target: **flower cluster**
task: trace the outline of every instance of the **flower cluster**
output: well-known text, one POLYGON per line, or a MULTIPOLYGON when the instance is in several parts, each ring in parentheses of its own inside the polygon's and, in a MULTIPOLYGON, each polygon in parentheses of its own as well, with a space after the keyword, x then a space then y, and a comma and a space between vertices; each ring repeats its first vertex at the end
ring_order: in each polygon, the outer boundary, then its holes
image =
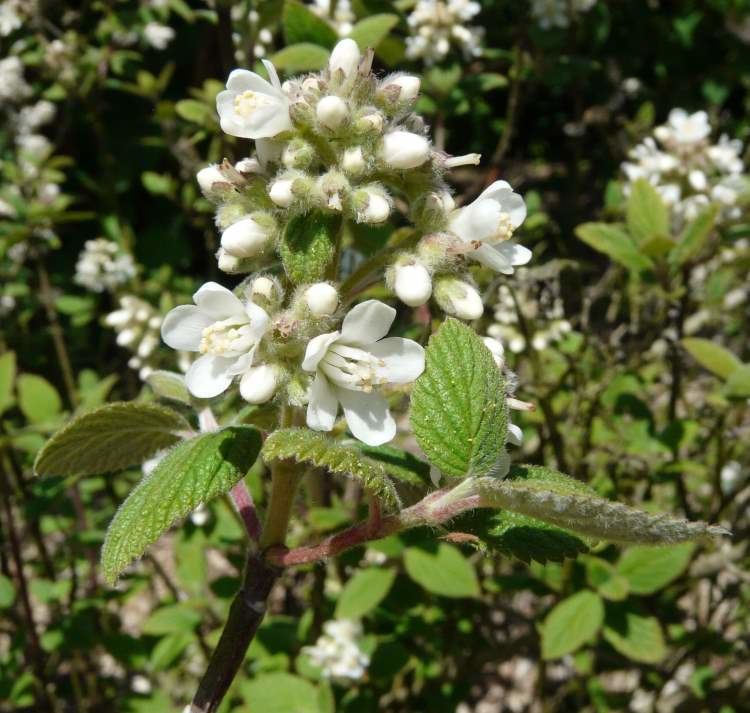
POLYGON ((518 353, 527 348, 527 338, 519 324, 519 310, 524 317, 526 330, 531 332, 528 336, 528 341, 533 350, 542 351, 552 344, 559 341, 573 329, 570 323, 565 317, 562 300, 559 294, 559 285, 546 279, 543 284, 533 280, 527 270, 519 270, 513 292, 508 285, 502 284, 498 287, 496 301, 494 305, 494 322, 486 329, 489 335, 504 342, 512 353, 518 353))
POLYGON ((484 304, 468 273, 468 260, 507 274, 530 259, 531 253, 511 239, 526 214, 524 202, 503 180, 490 185, 472 204, 456 209, 443 178, 453 166, 478 163, 478 154, 453 158, 432 149, 423 120, 412 110, 421 87, 418 77, 399 73, 377 80, 370 71, 372 53, 362 56, 354 40, 342 40, 333 50, 326 70, 280 82, 271 62, 263 61, 271 81, 247 70, 234 70, 216 101, 221 125, 226 134, 255 140, 255 154, 233 165, 227 161, 201 169, 197 178, 204 195, 216 204, 216 221, 222 232, 218 268, 228 273, 251 273, 233 292, 215 283, 207 283, 194 294, 194 304, 175 307, 162 324, 162 336, 167 345, 200 354, 186 374, 187 387, 197 398, 216 398, 237 381, 242 398, 257 405, 276 398, 296 406, 307 405, 307 425, 314 430, 331 431, 341 408, 352 435, 373 446, 393 439, 397 429, 383 391, 413 382, 424 369, 424 349, 412 340, 387 336, 397 311, 377 300, 366 300, 343 314, 337 280, 340 270, 337 259, 347 223, 383 224, 390 218, 397 196, 407 207, 408 216, 421 236, 413 252, 401 253, 387 271, 387 284, 406 305, 422 305, 432 296, 446 312, 469 320, 481 316, 484 304), (278 274, 279 257, 284 271, 278 274))
POLYGON ((357 640, 361 638, 363 632, 360 622, 349 620, 331 620, 324 624, 323 629, 324 633, 319 637, 314 645, 303 648, 303 652, 307 654, 312 664, 321 670, 322 674, 325 678, 343 684, 363 679, 370 661, 369 657, 360 647, 357 640))
POLYGON ((87 241, 77 261, 74 281, 89 290, 99 293, 106 291, 113 291, 133 278, 136 273, 135 265, 132 257, 129 253, 123 252, 117 243, 103 238, 87 241))
POLYGON ((541 29, 561 28, 567 28, 578 14, 587 12, 596 5, 597 0, 531 0, 531 14, 541 29))
POLYGON ((356 19, 350 0, 336 0, 332 4, 331 0, 313 0, 312 4, 309 6, 311 11, 329 23, 334 29, 339 37, 345 37, 350 34, 356 19))
POLYGON ((690 114, 681 109, 673 109, 664 125, 658 126, 653 133, 630 151, 629 160, 621 166, 629 184, 642 178, 654 185, 671 209, 673 228, 678 230, 712 203, 721 206, 721 220, 728 222, 735 220, 741 215, 739 200, 748 187, 742 155, 742 143, 723 134, 715 144, 710 139, 712 129, 706 112, 700 111, 690 114))
POLYGON ((410 59, 422 59, 427 65, 441 61, 449 54, 452 45, 456 45, 467 59, 481 55, 481 45, 485 30, 478 26, 466 26, 466 23, 476 16, 481 10, 480 4, 473 0, 419 0, 407 19, 411 34, 406 40, 407 47, 406 54, 410 59))
POLYGON ((139 376, 142 380, 146 379, 153 369, 149 361, 159 344, 159 330, 163 319, 150 304, 132 295, 124 295, 119 300, 119 309, 107 314, 104 320, 105 324, 117 332, 117 344, 129 350, 133 355, 128 362, 128 366, 139 371, 139 376))

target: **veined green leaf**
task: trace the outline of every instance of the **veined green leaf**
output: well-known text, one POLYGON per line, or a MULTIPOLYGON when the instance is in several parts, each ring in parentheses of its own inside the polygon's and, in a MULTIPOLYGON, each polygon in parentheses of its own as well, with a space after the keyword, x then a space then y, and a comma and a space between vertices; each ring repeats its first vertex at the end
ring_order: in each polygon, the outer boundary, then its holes
POLYGON ((576 227, 576 235, 583 241, 596 250, 607 255, 613 260, 619 263, 631 271, 636 273, 654 268, 653 262, 647 256, 640 252, 637 246, 631 238, 621 227, 604 223, 585 223, 576 227))
POLYGON ((299 43, 310 43, 331 49, 338 40, 338 36, 330 24, 311 11, 307 6, 297 0, 285 0, 282 16, 282 24, 285 42, 287 46, 299 43))
POLYGON ((671 251, 668 258, 670 265, 676 268, 682 266, 698 255, 708 240, 713 230, 718 211, 717 206, 711 206, 702 212, 686 226, 681 235, 678 242, 671 251))
POLYGON ((356 41, 361 50, 369 48, 377 49, 378 45, 399 22, 399 16, 392 14, 377 14, 364 18, 355 24, 349 35, 350 38, 356 41))
POLYGON ((669 210, 656 189, 647 180, 639 179, 631 187, 631 191, 627 201, 626 210, 626 215, 628 231, 638 244, 659 235, 668 236, 670 231, 669 220, 669 210))
POLYGON ((603 633, 604 639, 623 655, 635 661, 646 663, 657 663, 665 657, 667 652, 662 630, 658 620, 654 617, 644 616, 629 608, 627 603, 608 605, 603 633))
POLYGON ((407 548, 404 552, 404 564, 407 574, 416 582, 432 593, 447 597, 458 598, 478 596, 480 591, 479 584, 474 568, 456 547, 445 543, 440 543, 434 552, 414 547, 407 548))
POLYGON ((343 445, 334 441, 321 433, 306 429, 281 429, 271 434, 264 443, 262 453, 265 460, 290 459, 328 469, 331 473, 359 479, 366 490, 380 499, 388 506, 395 507, 399 504, 398 495, 382 464, 365 456, 357 447, 343 445))
POLYGON ((291 74, 301 72, 319 70, 326 66, 329 56, 328 50, 316 44, 305 42, 290 45, 277 52, 270 58, 277 69, 291 74))
POLYGON ((329 265, 333 257, 335 240, 341 223, 340 217, 335 215, 325 215, 321 213, 311 213, 291 218, 287 226, 279 246, 279 253, 287 275, 294 285, 324 279, 329 265))
POLYGON ((359 619, 376 607, 386 596, 392 587, 396 574, 395 570, 371 567, 356 572, 352 578, 345 585, 338 598, 335 611, 335 617, 339 619, 359 619))
POLYGON ((102 551, 101 564, 106 581, 113 583, 128 564, 142 555, 144 551, 177 521, 190 513, 200 504, 228 491, 243 478, 255 461, 260 451, 261 439, 258 431, 248 426, 233 426, 214 432, 202 434, 175 447, 135 488, 117 512, 109 527, 102 551))
POLYGON ((507 428, 507 410, 503 377, 490 352, 473 330, 455 319, 448 319, 431 338, 426 353, 426 370, 416 381, 412 392, 410 420, 418 443, 430 461, 448 476, 484 475, 490 472, 504 452, 507 428))
POLYGON ((694 550, 694 544, 689 542, 680 545, 665 547, 633 547, 626 550, 620 558, 616 566, 616 571, 628 580, 630 587, 630 591, 636 594, 650 594, 664 587, 678 577, 687 568, 694 550))
POLYGON ((18 404, 22 412, 31 423, 45 423, 54 422, 61 412, 62 402, 56 389, 43 377, 33 374, 22 373, 17 379, 18 404))
POLYGON ((158 451, 173 445, 181 439, 179 432, 190 431, 190 426, 181 415, 170 409, 152 403, 122 402, 109 404, 88 412, 73 420, 52 436, 40 452, 35 463, 35 472, 40 475, 87 475, 110 472, 141 464, 146 459, 158 451))
POLYGON ((369 458, 382 464, 388 475, 395 479, 414 486, 427 486, 431 485, 429 464, 410 453, 389 445, 373 446, 357 443, 357 447, 369 458))
POLYGON ((592 591, 583 590, 558 603, 548 614, 542 626, 541 646, 543 659, 552 659, 561 657, 576 650, 585 644, 594 640, 604 620, 604 606, 600 597, 592 591))

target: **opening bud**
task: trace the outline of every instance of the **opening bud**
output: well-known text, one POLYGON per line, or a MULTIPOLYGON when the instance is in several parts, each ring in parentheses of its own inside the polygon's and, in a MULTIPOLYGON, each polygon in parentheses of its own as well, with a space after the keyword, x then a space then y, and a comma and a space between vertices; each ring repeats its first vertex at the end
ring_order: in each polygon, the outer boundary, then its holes
POLYGON ((363 172, 365 168, 365 161, 361 147, 353 147, 345 151, 341 163, 341 168, 347 173, 353 175, 357 175, 363 172))
POLYGON ((270 231, 249 215, 230 226, 221 234, 221 246, 227 254, 241 258, 247 258, 254 257, 261 253, 267 245, 271 236, 270 231))
POLYGON ((400 74, 385 79, 381 85, 379 91, 386 100, 393 103, 400 102, 411 102, 416 99, 420 91, 421 83, 419 77, 406 74, 400 74))
POLYGON ((336 130, 343 124, 348 115, 348 108, 346 102, 338 96, 331 95, 322 98, 318 103, 316 109, 316 115, 319 123, 323 126, 331 130, 336 130))
POLYGON ((231 188, 231 184, 219 169, 218 165, 212 164, 200 170, 196 175, 199 186, 203 194, 208 198, 216 198, 228 189, 231 188))
POLYGON ((262 167, 257 158, 249 157, 241 160, 235 164, 234 169, 239 173, 245 176, 252 174, 262 173, 263 171, 262 167))
POLYGON ((382 115, 376 111, 361 116, 355 124, 356 131, 361 134, 372 133, 381 133, 384 126, 384 120, 382 115))
POLYGON ((264 364, 249 368, 240 379, 240 393, 243 399, 252 404, 260 404, 265 403, 273 397, 278 387, 282 374, 281 370, 277 365, 271 364, 264 364))
POLYGON ((387 196, 381 188, 377 186, 365 186, 354 194, 353 199, 354 205, 357 211, 357 222, 374 224, 381 223, 388 219, 391 211, 391 205, 387 196))
POLYGON ((246 272, 246 259, 244 259, 228 253, 224 248, 219 248, 217 255, 216 255, 219 269, 224 272, 231 274, 246 272))
POLYGON ((471 285, 459 279, 452 277, 443 277, 436 282, 435 293, 435 299, 443 310, 449 314, 465 320, 474 320, 482 316, 484 309, 482 299, 478 291, 471 285))
POLYGON ((261 275, 251 280, 245 291, 249 300, 258 305, 268 312, 275 311, 284 295, 277 278, 261 275))
POLYGON ((432 292, 432 280, 429 272, 423 264, 416 261, 408 264, 398 265, 394 268, 393 290, 397 297, 408 306, 415 307, 423 305, 430 299, 432 292))
POLYGON ((354 75, 360 62, 361 56, 357 43, 351 39, 344 39, 337 43, 333 49, 330 56, 328 65, 329 71, 332 75, 339 71, 347 78, 354 75))
POLYGON ((388 167, 396 169, 409 169, 418 167, 425 163, 430 155, 430 146, 428 141, 425 137, 406 131, 393 131, 384 136, 380 152, 381 159, 388 167))
POLYGON ((335 287, 327 282, 320 282, 312 285, 305 290, 303 294, 304 301, 313 316, 318 317, 330 316, 335 312, 338 307, 339 301, 339 296, 335 287))

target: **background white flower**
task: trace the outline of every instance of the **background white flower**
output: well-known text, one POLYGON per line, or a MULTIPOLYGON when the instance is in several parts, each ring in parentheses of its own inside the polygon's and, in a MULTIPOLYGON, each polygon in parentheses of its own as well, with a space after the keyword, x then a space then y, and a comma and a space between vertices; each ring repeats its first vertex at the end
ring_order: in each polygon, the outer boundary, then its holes
POLYGON ((183 305, 176 307, 167 314, 162 325, 161 331, 164 342, 174 349, 200 352, 201 356, 191 365, 185 377, 186 384, 190 392, 198 398, 211 398, 223 393, 237 376, 246 374, 250 369, 256 349, 268 326, 269 316, 262 308, 251 302, 243 302, 229 290, 212 281, 203 285, 193 296, 195 305, 183 305))
POLYGON ((449 222, 449 229, 465 243, 482 242, 481 246, 467 255, 492 269, 505 274, 512 274, 515 266, 527 264, 532 256, 531 251, 511 240, 515 230, 520 226, 526 216, 526 206, 521 196, 513 191, 510 185, 505 181, 496 181, 483 191, 477 199, 470 204, 453 212, 449 222))
POLYGON ((216 101, 222 129, 228 134, 239 137, 252 139, 269 138, 293 127, 289 113, 289 100, 283 91, 274 66, 268 60, 262 60, 271 80, 270 83, 257 74, 248 70, 236 69, 231 72, 227 81, 226 89, 218 94, 216 101))
POLYGON ((324 677, 341 683, 345 683, 361 679, 365 674, 370 661, 369 656, 360 649, 357 641, 362 635, 362 627, 359 622, 351 620, 333 620, 325 623, 323 627, 323 633, 317 640, 314 646, 303 647, 303 652, 309 656, 312 663, 321 670, 324 677))
POLYGON ((424 349, 412 340, 396 337, 384 338, 396 317, 396 310, 376 300, 369 300, 354 307, 345 317, 340 331, 319 335, 309 342, 302 365, 303 370, 316 374, 310 390, 306 425, 315 430, 328 431, 333 428, 340 402, 348 425, 353 435, 369 445, 379 445, 392 439, 396 432, 396 425, 384 397, 373 389, 386 383, 397 384, 410 383, 424 371, 424 349))

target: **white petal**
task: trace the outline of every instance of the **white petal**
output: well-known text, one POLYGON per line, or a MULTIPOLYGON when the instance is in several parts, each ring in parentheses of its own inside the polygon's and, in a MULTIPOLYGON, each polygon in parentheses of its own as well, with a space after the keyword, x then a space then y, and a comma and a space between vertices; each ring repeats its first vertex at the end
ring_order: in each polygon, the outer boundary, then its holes
POLYGON ((171 310, 165 317, 161 327, 161 335, 164 342, 174 349, 188 351, 198 351, 203 330, 215 321, 212 317, 193 305, 181 305, 171 310))
POLYGON ((513 190, 507 181, 500 180, 492 183, 475 199, 475 202, 486 198, 490 199, 494 199, 500 191, 513 190))
POLYGON ((234 358, 232 364, 227 369, 227 373, 231 376, 236 376, 245 372, 252 364, 256 348, 254 346, 250 351, 238 357, 234 358))
POLYGON ((235 359, 207 354, 198 358, 190 367, 185 376, 185 382, 190 393, 199 398, 212 398, 224 392, 232 382, 232 376, 227 373, 235 359))
POLYGON ((193 295, 193 299, 196 305, 204 312, 211 316, 216 321, 226 319, 231 317, 245 314, 245 308, 242 302, 231 291, 215 282, 208 282, 201 286, 197 292, 193 295))
POLYGON ((496 234, 502 210, 499 203, 490 199, 478 199, 471 204, 457 211, 450 222, 449 229, 466 242, 489 239, 496 234))
POLYGON ((281 92, 266 80, 256 73, 247 70, 239 69, 235 69, 230 74, 226 84, 227 90, 236 93, 240 93, 246 91, 251 91, 272 96, 278 96, 281 92))
POLYGON ((278 370, 274 365, 262 364, 251 368, 242 376, 240 383, 240 393, 243 399, 253 404, 267 403, 275 394, 278 383, 278 370))
POLYGON ((527 214, 526 206, 522 197, 518 194, 514 192, 504 192, 499 199, 502 211, 506 213, 510 216, 511 223, 514 229, 519 227, 525 219, 527 214))
POLYGON ((336 394, 343 408, 347 424, 352 434, 358 439, 368 445, 374 446, 381 445, 393 439, 396 433, 396 423, 388 408, 387 402, 383 396, 376 392, 368 393, 336 387, 336 394))
POLYGON ((278 76, 277 72, 274 66, 270 61, 266 59, 262 59, 261 61, 265 68, 269 76, 272 86, 280 92, 281 92, 281 83, 278 76))
POLYGON ((335 422, 338 410, 338 401, 335 392, 325 377, 321 374, 317 374, 310 389, 306 420, 308 427, 314 430, 323 431, 331 431, 335 422))
POLYGON ((268 314, 264 309, 252 302, 248 302, 245 307, 245 311, 250 320, 250 328, 258 342, 268 329, 270 318, 268 314))
POLYGON ((527 248, 512 241, 507 241, 495 247, 513 266, 519 266, 527 264, 532 259, 532 251, 527 248))
POLYGON ((369 345, 383 338, 388 332, 396 316, 395 309, 377 300, 368 300, 357 305, 349 311, 343 321, 341 331, 341 341, 346 344, 357 346, 369 345))
POLYGON ((310 340, 307 346, 302 365, 303 370, 310 372, 316 371, 318 365, 331 344, 338 340, 341 334, 337 331, 319 335, 310 340))
POLYGON ((368 347, 368 351, 385 363, 376 369, 379 376, 389 383, 400 384, 413 382, 425 369, 425 357, 423 347, 413 340, 396 337, 383 339, 368 347))
POLYGON ((476 250, 470 253, 469 256, 484 265, 494 270, 503 274, 513 274, 514 270, 513 267, 503 252, 500 252, 495 245, 483 244, 476 250))
POLYGON ((507 428, 507 436, 506 438, 507 442, 517 446, 521 446, 523 441, 523 433, 520 427, 512 423, 508 423, 507 428))

